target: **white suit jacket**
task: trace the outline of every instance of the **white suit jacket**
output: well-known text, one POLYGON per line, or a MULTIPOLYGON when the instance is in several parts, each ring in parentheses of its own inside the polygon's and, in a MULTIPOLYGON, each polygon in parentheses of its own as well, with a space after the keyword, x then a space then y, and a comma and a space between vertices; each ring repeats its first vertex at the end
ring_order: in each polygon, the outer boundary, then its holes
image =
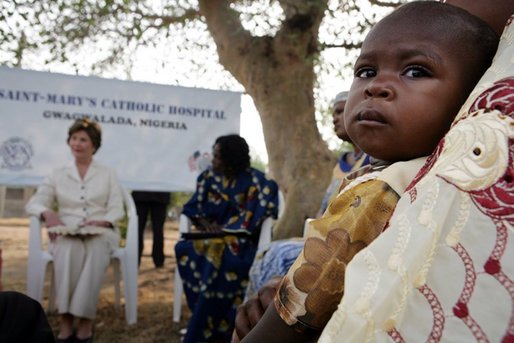
POLYGON ((118 179, 115 171, 93 160, 82 181, 74 163, 55 169, 45 180, 26 206, 26 211, 31 215, 39 216, 46 210, 52 210, 55 202, 58 206, 59 217, 67 227, 76 227, 88 220, 104 220, 110 222, 115 226, 117 221, 121 219, 124 215, 122 195, 118 179))

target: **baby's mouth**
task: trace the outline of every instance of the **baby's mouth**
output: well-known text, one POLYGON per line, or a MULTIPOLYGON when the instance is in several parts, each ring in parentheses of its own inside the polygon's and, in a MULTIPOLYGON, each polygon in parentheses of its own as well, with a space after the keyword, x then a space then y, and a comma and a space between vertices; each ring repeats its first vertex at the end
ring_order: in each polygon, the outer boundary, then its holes
POLYGON ((364 109, 359 112, 357 116, 357 121, 365 121, 376 122, 385 124, 387 122, 386 121, 384 117, 380 112, 373 109, 364 109))

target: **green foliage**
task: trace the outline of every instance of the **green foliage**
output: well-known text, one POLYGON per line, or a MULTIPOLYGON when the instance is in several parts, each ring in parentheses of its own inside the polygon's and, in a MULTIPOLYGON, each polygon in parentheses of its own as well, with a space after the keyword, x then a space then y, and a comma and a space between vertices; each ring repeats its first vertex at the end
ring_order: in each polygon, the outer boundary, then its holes
POLYGON ((172 219, 173 220, 178 220, 180 214, 182 210, 184 204, 190 199, 193 194, 192 192, 171 192, 171 198, 170 203, 168 207, 168 218, 172 219))
POLYGON ((128 224, 128 217, 126 214, 119 222, 118 220, 117 227, 119 228, 121 237, 121 241, 120 245, 123 246, 126 239, 128 224))
POLYGON ((170 206, 181 207, 190 199, 193 194, 192 192, 171 192, 171 195, 170 206))
POLYGON ((268 167, 267 163, 263 161, 260 157, 256 155, 257 156, 252 156, 251 162, 251 166, 254 168, 263 172, 267 172, 268 167))
MULTIPOLYGON (((142 51, 153 49, 165 50, 164 56, 154 58, 161 63, 161 68, 174 68, 174 56, 190 63, 188 68, 173 69, 173 74, 178 72, 188 79, 193 72, 204 83, 206 74, 216 75, 219 80, 220 71, 225 77, 224 84, 231 88, 238 87, 237 82, 219 66, 214 45, 195 0, 180 0, 165 2, 158 2, 150 0, 4 0, 0 10, 0 64, 34 68, 33 64, 46 65, 67 64, 82 74, 94 74, 119 73, 120 68, 130 74, 142 51), (86 54, 92 59, 83 59, 86 54)), ((319 33, 319 43, 315 48, 321 53, 317 62, 317 73, 321 89, 327 78, 337 77, 342 80, 351 76, 344 71, 353 62, 354 52, 360 45, 363 35, 372 24, 392 7, 399 4, 401 0, 382 1, 378 0, 330 0, 319 33), (328 50, 341 50, 340 57, 337 61, 327 59, 322 52, 328 50)), ((240 0, 231 2, 231 7, 238 15, 245 30, 256 37, 273 36, 283 27, 292 24, 284 18, 286 12, 297 11, 317 3, 309 0, 291 2, 283 0, 240 0)), ((317 99, 325 106, 325 97, 329 98, 338 91, 324 90, 317 99)))

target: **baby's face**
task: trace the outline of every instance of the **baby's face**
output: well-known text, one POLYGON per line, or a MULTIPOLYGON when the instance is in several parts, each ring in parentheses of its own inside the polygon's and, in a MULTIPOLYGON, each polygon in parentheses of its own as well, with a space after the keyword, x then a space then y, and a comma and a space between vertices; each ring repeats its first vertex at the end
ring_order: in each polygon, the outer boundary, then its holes
POLYGON ((353 142, 370 155, 376 158, 393 162, 429 155, 446 132, 463 101, 465 63, 453 53, 451 45, 441 37, 440 33, 430 27, 409 27, 413 24, 380 25, 380 22, 367 37, 362 46, 361 53, 354 66, 354 77, 345 111, 345 127, 353 142))

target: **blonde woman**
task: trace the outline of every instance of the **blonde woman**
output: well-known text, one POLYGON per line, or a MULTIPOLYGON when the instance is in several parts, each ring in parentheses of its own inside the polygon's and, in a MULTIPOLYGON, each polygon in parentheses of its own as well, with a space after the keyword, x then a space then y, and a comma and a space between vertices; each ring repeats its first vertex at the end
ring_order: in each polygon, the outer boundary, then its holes
POLYGON ((92 342, 93 334, 93 323, 96 313, 96 307, 105 271, 109 264, 111 251, 119 244, 119 233, 115 225, 124 215, 121 189, 115 172, 92 159, 101 144, 101 129, 98 123, 85 119, 79 119, 69 128, 67 141, 74 159, 73 163, 56 169, 48 176, 26 206, 26 211, 31 215, 39 216, 49 230, 50 240, 50 251, 54 258, 55 280, 58 311, 60 315, 60 323, 57 342, 92 342), (54 203, 59 207, 57 212, 53 210, 54 203), (76 331, 73 325, 77 318, 76 331))

